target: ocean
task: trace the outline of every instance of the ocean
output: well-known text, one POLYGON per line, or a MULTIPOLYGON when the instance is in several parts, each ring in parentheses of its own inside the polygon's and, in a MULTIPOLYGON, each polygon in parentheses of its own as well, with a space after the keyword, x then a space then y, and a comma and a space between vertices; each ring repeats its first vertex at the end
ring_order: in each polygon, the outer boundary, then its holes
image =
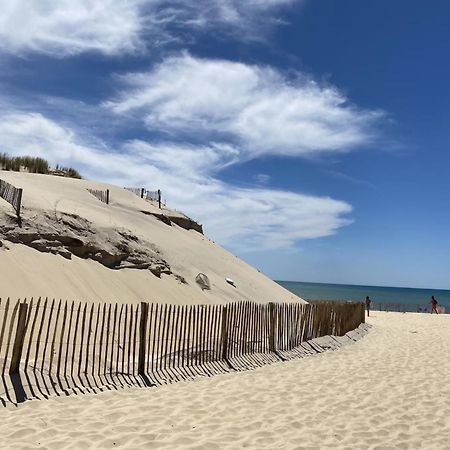
POLYGON ((278 281, 276 282, 290 291, 306 300, 341 300, 364 301, 367 294, 372 301, 373 309, 379 309, 380 303, 384 309, 389 309, 396 310, 397 305, 402 305, 400 310, 413 311, 417 311, 419 306, 423 309, 426 308, 430 311, 430 306, 429 302, 432 294, 434 295, 440 306, 444 306, 447 313, 450 312, 450 290, 405 288, 401 287, 367 286, 357 285, 329 284, 321 283, 278 281))

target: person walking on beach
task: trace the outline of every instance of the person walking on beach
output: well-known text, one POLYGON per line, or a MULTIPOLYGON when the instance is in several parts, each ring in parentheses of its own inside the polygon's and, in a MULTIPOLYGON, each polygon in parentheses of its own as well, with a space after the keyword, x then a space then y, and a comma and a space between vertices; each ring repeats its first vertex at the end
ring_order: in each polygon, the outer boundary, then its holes
POLYGON ((438 303, 434 296, 435 295, 433 295, 430 302, 431 304, 431 313, 432 315, 433 311, 437 314, 438 314, 437 307, 438 303))
POLYGON ((370 300, 369 296, 366 296, 365 304, 367 312, 367 315, 369 318, 370 314, 370 309, 372 301, 370 300))

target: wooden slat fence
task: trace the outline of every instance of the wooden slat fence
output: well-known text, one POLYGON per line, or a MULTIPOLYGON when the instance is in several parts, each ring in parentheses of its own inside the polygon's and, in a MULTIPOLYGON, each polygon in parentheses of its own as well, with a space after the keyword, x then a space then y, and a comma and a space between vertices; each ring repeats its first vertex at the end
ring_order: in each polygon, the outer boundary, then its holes
POLYGON ((144 197, 146 190, 145 188, 140 188, 124 187, 124 189, 129 191, 133 193, 139 197, 141 198, 145 198, 144 197))
POLYGON ((152 191, 146 190, 145 194, 145 198, 148 200, 157 201, 161 198, 161 191, 155 190, 157 191, 152 191))
POLYGON ((102 202, 108 204, 109 204, 110 198, 110 194, 109 189, 104 190, 100 190, 88 189, 90 188, 86 189, 94 196, 102 202))
POLYGON ((159 207, 161 210, 161 204, 166 204, 165 201, 162 201, 162 194, 160 189, 153 191, 148 190, 145 188, 138 188, 127 187, 123 188, 146 200, 158 202, 159 207))
POLYGON ((2 198, 12 205, 18 217, 20 217, 21 204, 23 191, 22 188, 17 188, 11 184, 3 180, 0 180, 0 197, 2 198))
POLYGON ((362 303, 323 302, 323 304, 258 304, 251 302, 240 302, 222 305, 116 304, 95 304, 68 302, 40 298, 15 302, 0 300, 0 362, 4 387, 0 396, 0 401, 17 403, 28 399, 99 391, 132 385, 150 386, 235 370, 242 370, 259 366, 278 360, 289 359, 310 352, 312 347, 301 347, 312 339, 329 334, 342 336, 364 323, 364 307, 362 303))

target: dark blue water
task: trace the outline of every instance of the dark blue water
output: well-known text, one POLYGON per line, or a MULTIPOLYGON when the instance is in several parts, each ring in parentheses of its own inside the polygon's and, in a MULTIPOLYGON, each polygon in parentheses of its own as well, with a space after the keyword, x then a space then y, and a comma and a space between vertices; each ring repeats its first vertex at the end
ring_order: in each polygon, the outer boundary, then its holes
POLYGON ((392 305, 391 309, 395 309, 394 305, 398 304, 404 305, 406 310, 411 311, 417 311, 418 306, 429 308, 431 295, 434 295, 440 305, 445 306, 446 312, 450 311, 450 290, 408 288, 373 286, 348 285, 283 281, 276 282, 295 294, 307 300, 342 300, 363 301, 367 295, 371 298, 376 309, 380 303, 386 305, 392 305))

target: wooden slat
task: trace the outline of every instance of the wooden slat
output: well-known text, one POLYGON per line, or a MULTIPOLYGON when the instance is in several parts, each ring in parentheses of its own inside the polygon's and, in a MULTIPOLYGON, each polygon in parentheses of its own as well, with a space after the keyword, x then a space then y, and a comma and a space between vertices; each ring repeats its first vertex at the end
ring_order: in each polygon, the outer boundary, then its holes
POLYGON ((7 364, 9 360, 9 352, 11 345, 11 341, 13 330, 15 326, 15 317, 16 317, 20 301, 21 300, 17 300, 12 310, 11 316, 9 324, 5 351, 3 368, 2 371, 2 376, 4 377, 6 369, 7 364))
MULTIPOLYGON (((78 367, 77 374, 79 378, 81 375, 81 369, 83 361, 83 344, 84 344, 86 321, 87 303, 85 303, 83 310, 81 328, 81 337, 79 343, 78 367)), ((87 350, 86 348, 86 352, 87 354, 87 350)))
MULTIPOLYGON (((118 312, 116 330, 116 358, 114 366, 114 372, 116 376, 117 376, 123 372, 121 368, 122 358, 124 350, 122 343, 123 337, 123 331, 124 325, 123 321, 124 307, 125 306, 122 302, 118 307, 118 312)), ((122 377, 118 379, 126 382, 128 381, 122 377)))
POLYGON ((26 330, 27 308, 28 307, 26 303, 21 303, 19 306, 19 311, 16 332, 14 340, 10 369, 9 372, 12 373, 19 373, 19 369, 23 347, 23 344, 26 330))
POLYGON ((41 345, 41 341, 42 331, 44 327, 46 314, 47 312, 48 298, 46 298, 44 303, 42 307, 42 313, 41 320, 39 326, 38 334, 36 340, 35 352, 34 367, 34 371, 36 370, 38 362, 40 358, 39 352, 41 345))
POLYGON ((132 358, 132 347, 133 325, 133 320, 134 316, 133 305, 130 305, 130 312, 128 328, 128 341, 127 362, 128 368, 127 370, 129 375, 133 375, 134 371, 134 362, 132 358))
POLYGON ((132 358, 133 362, 133 376, 137 376, 137 370, 136 372, 137 365, 134 363, 138 361, 138 334, 137 336, 140 321, 139 321, 141 313, 140 306, 141 305, 137 305, 135 310, 134 325, 134 329, 132 346, 133 354, 132 358))
MULTIPOLYGON (((125 356, 127 352, 127 332, 129 324, 128 323, 128 303, 127 305, 126 303, 125 308, 122 338, 122 354, 121 369, 121 373, 123 374, 128 373, 128 369, 125 369, 125 356)), ((148 357, 147 360, 148 362, 148 357)))
POLYGON ((207 310, 207 319, 206 317, 207 325, 207 346, 208 350, 206 354, 206 362, 210 363, 215 359, 213 358, 214 352, 214 343, 213 339, 214 333, 215 317, 214 313, 215 309, 214 305, 208 305, 207 310))
POLYGON ((234 301, 231 305, 230 313, 228 317, 230 324, 229 330, 231 330, 231 344, 229 347, 230 358, 231 357, 233 358, 237 356, 237 349, 238 329, 238 325, 237 321, 238 317, 238 305, 234 301))
POLYGON ((221 327, 220 319, 221 317, 221 305, 214 305, 214 329, 213 327, 214 344, 213 348, 214 354, 214 361, 218 361, 222 359, 221 354, 221 333, 220 335, 221 327))
POLYGON ((205 364, 206 341, 205 336, 206 338, 206 333, 205 312, 206 314, 205 306, 200 306, 199 309, 200 316, 199 323, 199 350, 198 348, 199 356, 199 362, 203 367, 205 364))
POLYGON ((105 355, 104 359, 103 372, 106 376, 107 372, 107 368, 109 351, 110 345, 109 346, 110 340, 110 331, 111 311, 112 306, 113 305, 109 304, 108 309, 106 321, 106 326, 105 347, 105 351, 104 355, 105 355))
POLYGON ((163 366, 163 360, 162 362, 163 357, 164 341, 164 337, 166 322, 168 304, 165 304, 162 310, 162 312, 160 320, 160 324, 158 334, 157 358, 157 364, 158 362, 157 371, 161 371, 163 366))
MULTIPOLYGON (((90 354, 95 354, 95 334, 94 337, 94 343, 91 344, 91 337, 93 333, 92 324, 93 326, 94 312, 94 304, 92 304, 90 309, 88 326, 86 343, 85 360, 84 369, 84 373, 87 377, 88 372, 89 358, 90 354)), ((98 318, 98 313, 97 316, 98 318)))
POLYGON ((187 319, 186 336, 186 351, 185 355, 186 359, 186 366, 191 368, 192 364, 192 358, 191 353, 192 355, 191 349, 192 345, 192 335, 193 325, 192 327, 193 313, 194 307, 195 306, 191 305, 189 307, 189 311, 187 319))
POLYGON ((199 305, 195 305, 195 316, 194 314, 195 323, 194 327, 195 331, 195 340, 194 349, 195 361, 194 363, 196 367, 199 364, 200 350, 201 352, 199 339, 200 335, 200 328, 199 324, 200 320, 200 307, 199 305))
POLYGON ((48 371, 48 372, 50 376, 53 372, 52 373, 52 368, 54 357, 56 352, 55 348, 56 342, 56 336, 58 328, 58 325, 61 309, 62 300, 60 299, 57 307, 57 311, 54 328, 53 333, 51 346, 50 353, 50 359, 48 371))
POLYGON ((188 344, 189 335, 188 330, 189 324, 188 326, 190 306, 185 306, 184 309, 183 331, 182 352, 181 358, 182 362, 182 367, 189 366, 186 362, 186 360, 188 352, 189 342, 188 344))
POLYGON ((81 312, 82 305, 80 302, 77 309, 73 335, 72 340, 73 340, 72 344, 71 365, 70 374, 73 380, 74 376, 74 370, 75 362, 76 348, 78 336, 78 331, 81 312))
MULTIPOLYGON (((66 330, 67 309, 67 301, 65 301, 64 306, 63 318, 62 319, 60 336, 59 341, 58 358, 57 369, 56 373, 59 380, 62 374, 61 365, 62 359, 62 355, 64 343, 64 334, 66 330)), ((34 328, 36 317, 37 316, 35 316, 32 327, 34 328)), ((31 331, 30 337, 30 341, 31 343, 32 335, 33 334, 31 331)), ((39 302, 38 301, 37 308, 39 304, 39 302)))
POLYGON ((174 337, 175 344, 174 349, 175 354, 174 356, 174 363, 175 367, 180 368, 182 365, 180 360, 181 358, 183 331, 184 306, 177 305, 177 309, 176 320, 176 324, 177 336, 174 337), (176 354, 176 361, 175 359, 176 354))
POLYGON ((163 368, 165 373, 166 373, 167 365, 169 342, 170 336, 170 332, 172 317, 171 315, 172 311, 172 305, 169 305, 168 308, 164 323, 163 342, 162 341, 163 347, 162 356, 164 360, 163 363, 163 368))
POLYGON ((102 373, 102 367, 104 367, 104 364, 102 362, 103 351, 104 341, 105 326, 107 310, 107 305, 105 304, 107 303, 103 304, 101 323, 100 334, 99 344, 98 359, 98 368, 97 375, 100 376, 104 371, 102 373))
POLYGON ((145 375, 146 369, 145 359, 146 357, 147 333, 148 308, 148 303, 141 302, 140 306, 141 308, 141 312, 139 328, 139 344, 138 375, 145 375))
MULTIPOLYGON (((25 360, 25 369, 28 369, 29 360, 31 352, 31 348, 34 340, 34 332, 41 301, 40 296, 34 308, 34 311, 32 323, 28 339, 28 343, 25 360)), ((34 307, 30 306, 29 316, 31 321, 31 316, 33 312, 33 308, 34 307)), ((2 330, 0 337, 0 348, 1 346, 1 342, 3 335, 3 325, 2 330)), ((6 305, 6 308, 8 308, 9 300, 8 298, 6 305)))
POLYGON ((173 306, 172 314, 171 319, 171 327, 170 342, 169 353, 170 357, 168 363, 168 368, 174 368, 176 359, 175 350, 176 352, 176 335, 178 332, 179 306, 173 306))
POLYGON ((115 348, 117 351, 117 345, 115 341, 115 337, 117 322, 117 311, 118 305, 116 302, 114 306, 113 322, 111 338, 111 344, 110 359, 109 372, 111 376, 113 376, 114 370, 114 366, 115 356, 114 358, 115 348))
POLYGON ((153 326, 151 332, 152 339, 151 362, 151 373, 155 373, 156 369, 156 357, 157 351, 156 353, 157 343, 158 321, 160 320, 159 307, 158 303, 156 305, 152 305, 152 310, 154 306, 154 313, 152 314, 153 318, 153 326))
POLYGON ((97 309, 95 321, 95 328, 93 341, 92 350, 92 362, 91 373, 93 377, 94 380, 96 380, 96 373, 95 368, 97 359, 96 356, 96 352, 98 341, 97 342, 98 337, 98 333, 100 320, 101 310, 101 304, 98 304, 97 309))

